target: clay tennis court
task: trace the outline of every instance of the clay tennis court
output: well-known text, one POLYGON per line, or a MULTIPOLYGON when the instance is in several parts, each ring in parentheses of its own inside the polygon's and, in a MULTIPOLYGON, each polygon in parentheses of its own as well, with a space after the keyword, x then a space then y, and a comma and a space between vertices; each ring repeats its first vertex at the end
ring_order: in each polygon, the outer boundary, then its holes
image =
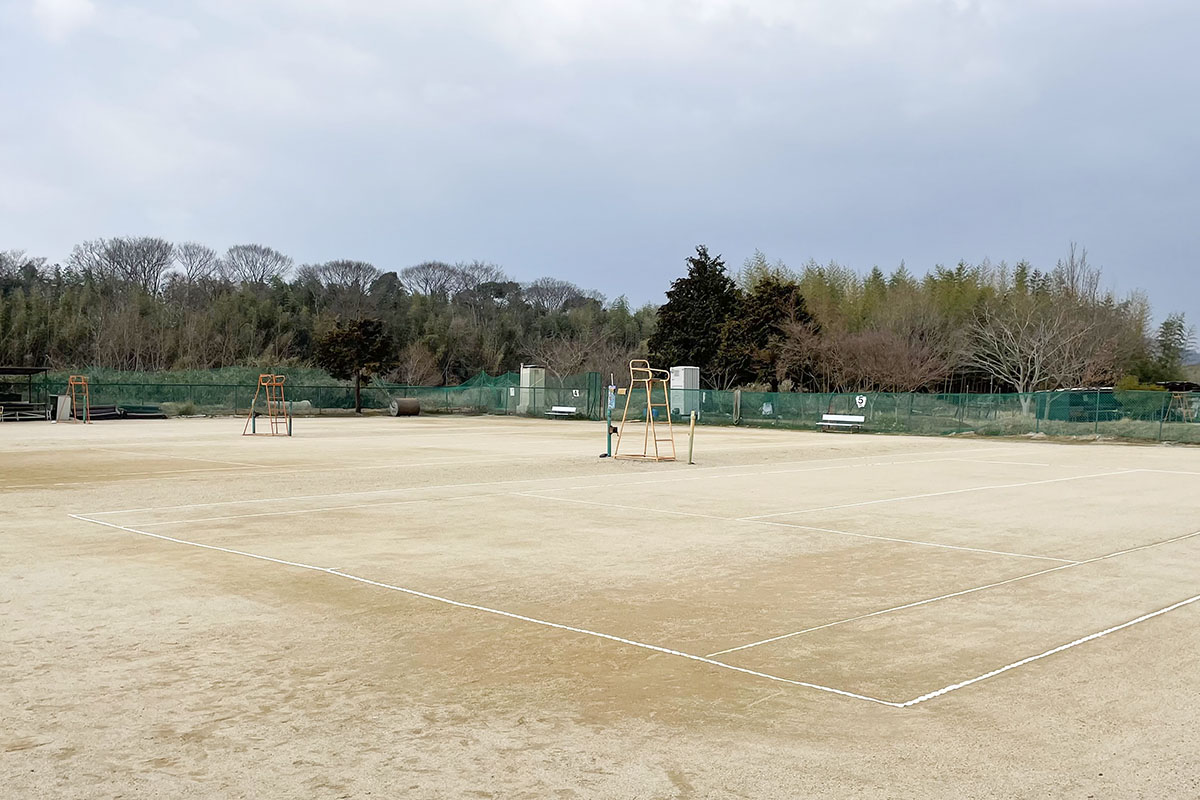
POLYGON ((830 797, 1195 796, 1194 742, 1200 731, 1200 451, 1194 448, 699 428, 695 465, 605 460, 602 424, 493 417, 298 419, 294 438, 242 438, 240 419, 0 427, 3 783, 11 797, 360 797, 830 797))

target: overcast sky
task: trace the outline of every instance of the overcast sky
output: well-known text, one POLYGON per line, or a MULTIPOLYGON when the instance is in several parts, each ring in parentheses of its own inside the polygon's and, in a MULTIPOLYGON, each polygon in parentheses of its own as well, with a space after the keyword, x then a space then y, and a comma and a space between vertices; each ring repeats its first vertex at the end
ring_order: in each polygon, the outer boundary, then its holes
POLYGON ((1020 260, 1048 269, 1077 240, 1117 289, 1146 288, 1159 316, 1180 309, 1200 323, 1200 148, 1200 3, 1184 0, 211 0, 164 2, 105 0, 0 0, 0 249, 20 248, 61 261, 76 241, 103 236, 146 234, 213 245, 260 241, 305 262, 357 257, 391 270, 429 259, 495 261, 521 281, 549 274, 637 301, 658 300, 696 243, 705 243, 735 267, 757 248, 796 267, 810 258, 890 271, 903 260, 915 272, 965 259, 1020 260))

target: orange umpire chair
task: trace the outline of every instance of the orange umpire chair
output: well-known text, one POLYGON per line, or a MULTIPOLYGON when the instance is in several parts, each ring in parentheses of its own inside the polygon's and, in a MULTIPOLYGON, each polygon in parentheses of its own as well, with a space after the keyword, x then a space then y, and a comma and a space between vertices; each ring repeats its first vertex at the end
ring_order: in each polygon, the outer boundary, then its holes
POLYGON ((651 368, 647 360, 639 359, 630 361, 630 384, 626 392, 626 402, 613 454, 614 458, 660 462, 676 460, 676 456, 669 399, 670 371, 651 368), (626 424, 631 421, 636 423, 641 420, 630 420, 630 402, 634 393, 644 391, 646 398, 643 445, 640 453, 628 452, 621 454, 621 447, 625 439, 626 424), (658 437, 657 432, 665 419, 667 437, 658 437), (660 448, 660 443, 669 443, 669 456, 666 447, 660 448), (663 411, 662 420, 655 413, 659 410, 663 411), (661 396, 661 402, 656 401, 661 396))

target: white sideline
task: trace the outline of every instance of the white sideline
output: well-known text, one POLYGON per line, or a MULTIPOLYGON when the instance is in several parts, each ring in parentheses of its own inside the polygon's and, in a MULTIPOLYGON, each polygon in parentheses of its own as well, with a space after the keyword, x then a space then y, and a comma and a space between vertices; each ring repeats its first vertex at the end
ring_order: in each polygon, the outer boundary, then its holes
POLYGON ((1143 471, 1139 469, 1127 469, 1115 471, 1007 484, 997 484, 913 495, 856 502, 743 517, 742 520, 757 520, 776 517, 880 504, 982 491, 1022 487, 1135 473, 1143 471))
MULTIPOLYGON (((540 460, 532 457, 510 457, 505 458, 471 459, 448 461, 406 462, 390 464, 355 464, 337 467, 321 467, 297 468, 252 472, 253 477, 334 472, 341 471, 365 471, 400 468, 450 466, 465 464, 508 463, 540 460)), ((107 473, 108 477, 150 476, 157 480, 163 480, 216 473, 229 473, 232 478, 245 474, 248 467, 214 467, 195 469, 174 469, 107 473)), ((88 486, 112 483, 109 479, 100 480, 59 482, 48 484, 10 484, 0 488, 5 490, 22 489, 45 489, 51 487, 74 486, 88 486)), ((126 513, 122 511, 104 511, 96 514, 126 513)), ((131 509, 128 511, 156 510, 151 509, 131 509)), ((165 506, 166 509, 186 506, 165 506)), ((257 500, 232 502, 261 502, 257 500)), ((335 495, 313 495, 318 497, 335 495)), ((213 503, 196 505, 217 505, 213 503)))
POLYGON ((421 498, 373 503, 362 503, 306 509, 298 509, 250 513, 187 519, 145 522, 139 523, 153 526, 184 525, 194 523, 277 516, 323 513, 332 511, 365 509, 450 500, 459 500, 463 501, 504 496, 509 496, 514 493, 501 492, 497 493, 471 494, 452 497, 421 498))
POLYGON ((1055 465, 1045 462, 1031 462, 1005 461, 985 459, 967 459, 953 458, 948 460, 956 462, 967 463, 992 464, 1005 465, 1044 467, 1050 467, 1055 465))
POLYGON ((205 544, 154 533, 70 513, 71 518, 135 534, 170 542, 249 558, 317 572, 454 606, 492 614, 556 629, 577 633, 690 660, 748 675, 895 708, 901 708, 901 704, 817 684, 785 678, 728 664, 685 652, 573 626, 565 625, 475 604, 467 603, 424 592, 381 582, 343 572, 335 568, 326 568, 213 545, 205 544))
POLYGON ((950 549, 988 554, 1058 562, 1069 565, 1077 564, 1076 560, 1048 556, 955 545, 856 532, 845 531, 821 527, 807 526, 786 522, 764 519, 745 520, 757 524, 762 524, 855 537, 930 547, 950 549))
POLYGON ((1173 543, 1195 537, 1200 535, 1200 530, 1168 539, 1118 551, 1080 561, 1075 561, 1058 566, 963 590, 870 612, 788 633, 707 654, 710 658, 715 656, 743 650, 813 632, 885 614, 908 609, 1005 585, 1069 568, 1097 562, 1143 550, 1173 543))
POLYGON ((125 451, 112 448, 92 446, 85 449, 101 452, 106 452, 143 458, 160 458, 230 465, 238 467, 261 468, 271 468, 272 465, 268 465, 224 460, 166 454, 154 452, 141 453, 125 451))
MULTIPOLYGON (((388 493, 392 492, 500 485, 560 480, 587 479, 586 475, 551 477, 460 483, 327 493, 173 505, 90 512, 91 516, 95 516, 225 505, 246 504, 388 493)), ((860 468, 864 466, 899 465, 914 463, 938 463, 946 459, 940 458, 927 461, 896 461, 811 467, 799 469, 741 473, 730 475, 711 475, 671 478, 660 480, 645 480, 560 487, 548 487, 538 491, 552 491, 582 488, 599 488, 632 485, 649 485, 730 477, 753 477, 759 475, 860 468)), ((806 464, 853 459, 865 459, 873 456, 856 455, 823 459, 809 459, 779 464, 806 464)), ((456 463, 488 463, 494 461, 513 461, 511 458, 477 461, 419 463, 391 465, 396 467, 411 466, 433 466, 456 463)), ((702 472, 709 473, 715 470, 742 469, 749 465, 722 465, 687 469, 688 473, 702 472)), ((309 468, 291 471, 287 473, 255 473, 256 476, 270 474, 290 474, 294 472, 322 472, 330 470, 309 468)), ((932 452, 906 454, 910 456, 936 455, 932 452)), ((619 478, 620 474, 610 472, 610 477, 619 478)), ((992 449, 975 447, 975 451, 992 449)), ((196 470, 188 472, 206 472, 209 470, 196 470)), ((957 452, 972 452, 971 449, 957 452)))
POLYGON ((1078 563, 1069 559, 979 548, 845 531, 753 518, 730 518, 696 512, 689 512, 650 507, 634 506, 585 500, 574 498, 552 497, 536 494, 539 490, 511 494, 539 499, 670 515, 702 518, 725 522, 738 522, 776 526, 802 530, 816 531, 830 534, 870 539, 921 546, 1005 556, 1061 562, 1070 565, 1078 563))
POLYGON ((885 614, 917 607, 931 603, 993 588, 1078 565, 1078 563, 1069 563, 1000 581, 934 597, 928 598, 810 627, 800 630, 733 647, 707 654, 709 658, 752 648, 817 631, 885 614))
POLYGON ((938 689, 897 705, 901 707, 911 707, 923 702, 936 698, 1038 660, 1055 654, 1164 614, 1200 600, 1200 595, 1196 595, 1166 607, 1143 615, 1132 620, 1080 638, 1068 643, 1006 665, 976 677, 938 689))

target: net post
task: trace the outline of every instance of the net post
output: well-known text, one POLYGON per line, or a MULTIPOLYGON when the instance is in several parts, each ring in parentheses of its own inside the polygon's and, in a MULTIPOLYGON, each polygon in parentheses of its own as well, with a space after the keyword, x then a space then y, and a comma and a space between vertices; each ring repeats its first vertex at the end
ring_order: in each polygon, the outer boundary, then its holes
POLYGON ((688 454, 688 464, 693 466, 694 462, 693 459, 694 437, 697 415, 695 410, 693 409, 690 413, 689 435, 688 454))
POLYGON ((616 390, 615 384, 609 383, 606 401, 605 417, 606 427, 606 457, 612 457, 612 412, 615 406, 616 390))

